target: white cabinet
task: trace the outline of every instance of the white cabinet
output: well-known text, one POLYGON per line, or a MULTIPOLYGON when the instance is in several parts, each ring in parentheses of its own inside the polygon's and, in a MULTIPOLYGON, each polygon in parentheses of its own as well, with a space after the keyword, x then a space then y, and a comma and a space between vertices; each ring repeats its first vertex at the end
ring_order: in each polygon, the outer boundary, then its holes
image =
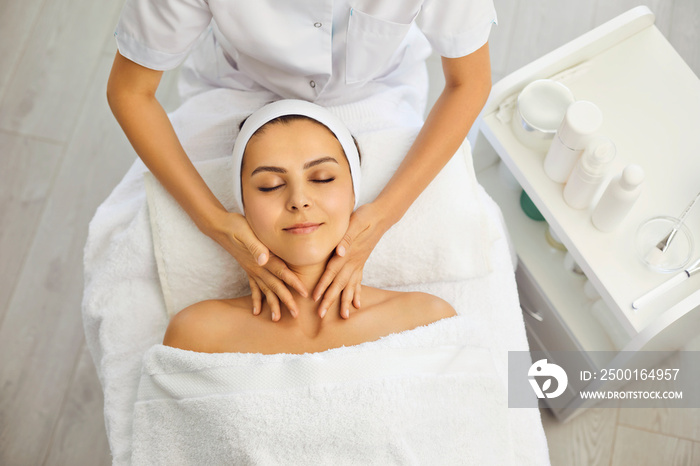
MULTIPOLYGON (((635 8, 504 78, 494 86, 490 98, 471 135, 478 180, 501 207, 519 259, 518 284, 528 332, 532 344, 546 351, 628 351, 677 349, 700 332, 700 275, 694 276, 641 310, 632 310, 632 301, 671 276, 650 270, 638 259, 634 245, 635 232, 645 219, 658 215, 678 215, 700 188, 700 81, 653 24, 655 16, 645 7, 635 8), (646 179, 642 197, 620 227, 612 233, 601 233, 590 223, 590 210, 572 210, 562 199, 562 185, 549 180, 542 167, 544 155, 522 145, 513 133, 509 122, 518 92, 528 83, 541 77, 559 80, 572 90, 576 99, 595 102, 604 114, 603 132, 615 142, 618 153, 611 172, 619 172, 626 164, 637 163, 645 169, 646 179), (501 162, 524 189, 545 218, 547 223, 530 220, 519 206, 520 191, 503 180, 501 162), (564 268, 563 252, 551 248, 544 238, 548 223, 586 276, 577 275, 564 268), (592 302, 582 292, 587 279, 601 297, 604 311, 595 317, 591 311, 592 302)), ((700 243, 700 210, 688 217, 687 225, 700 243)), ((607 366, 611 361, 584 354, 585 363, 596 370, 607 366)), ((572 405, 555 413, 563 420, 572 415, 582 404, 572 397, 572 405)))

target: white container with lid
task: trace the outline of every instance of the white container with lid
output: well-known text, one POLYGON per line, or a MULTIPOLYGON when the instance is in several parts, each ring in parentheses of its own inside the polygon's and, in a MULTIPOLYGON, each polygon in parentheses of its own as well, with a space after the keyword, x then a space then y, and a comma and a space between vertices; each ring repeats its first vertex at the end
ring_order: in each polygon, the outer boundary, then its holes
POLYGON ((551 144, 544 161, 544 170, 548 177, 556 182, 562 183, 566 182, 583 150, 591 139, 601 128, 603 119, 601 110, 591 102, 583 101, 576 101, 568 107, 563 120, 551 144))
POLYGON ((563 191, 563 195, 566 202, 570 207, 577 209, 584 209, 589 206, 602 181, 605 176, 610 164, 616 155, 616 148, 613 142, 608 138, 600 136, 595 138, 590 141, 579 160, 569 178, 563 191))
POLYGON ((563 119, 568 106, 575 101, 573 94, 566 86, 559 82, 548 79, 539 79, 528 84, 519 94, 511 121, 513 131, 517 139, 526 146, 545 155, 563 119))
POLYGON ((644 171, 639 165, 633 164, 629 164, 620 175, 612 179, 594 210, 592 216, 592 221, 595 227, 604 232, 608 232, 614 230, 624 219, 640 196, 644 179, 644 171))

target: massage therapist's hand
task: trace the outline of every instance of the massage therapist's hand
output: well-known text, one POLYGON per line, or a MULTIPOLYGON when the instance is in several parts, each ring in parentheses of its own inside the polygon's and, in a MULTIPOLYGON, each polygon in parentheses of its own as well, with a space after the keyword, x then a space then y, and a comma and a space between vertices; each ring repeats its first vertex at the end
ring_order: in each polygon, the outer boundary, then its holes
POLYGON ((303 296, 308 296, 308 292, 298 277, 290 271, 283 261, 269 252, 268 248, 261 243, 252 230, 244 216, 234 213, 227 212, 218 221, 210 236, 229 252, 238 262, 248 275, 253 303, 253 311, 256 316, 261 312, 263 294, 272 311, 272 318, 275 322, 281 318, 280 301, 286 305, 292 315, 296 317, 299 311, 292 295, 286 285, 290 286, 296 290, 303 296))
POLYGON ((363 268, 369 256, 383 235, 388 230, 381 211, 376 205, 370 203, 360 207, 352 214, 347 232, 337 247, 313 293, 313 298, 317 300, 323 298, 319 307, 319 315, 323 317, 331 305, 341 296, 340 313, 343 318, 349 318, 351 304, 356 308, 360 308, 360 296, 363 268))

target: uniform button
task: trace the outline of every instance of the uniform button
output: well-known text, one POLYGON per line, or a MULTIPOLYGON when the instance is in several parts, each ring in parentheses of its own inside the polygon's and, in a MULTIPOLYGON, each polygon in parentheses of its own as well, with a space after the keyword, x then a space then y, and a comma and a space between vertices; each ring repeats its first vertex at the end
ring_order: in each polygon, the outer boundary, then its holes
POLYGON ((320 22, 315 22, 314 25, 316 28, 320 28, 322 25, 322 23, 320 22))
POLYGON ((315 88, 316 86, 316 85, 315 81, 311 80, 309 83, 309 84, 311 88, 315 88))

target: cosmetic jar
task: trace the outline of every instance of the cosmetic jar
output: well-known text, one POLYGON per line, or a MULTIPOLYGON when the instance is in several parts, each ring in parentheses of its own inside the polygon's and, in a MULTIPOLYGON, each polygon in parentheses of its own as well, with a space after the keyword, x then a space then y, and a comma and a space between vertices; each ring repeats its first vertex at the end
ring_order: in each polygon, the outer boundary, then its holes
POLYGON ((534 203, 524 190, 522 190, 520 198, 520 204, 521 208, 528 218, 537 221, 544 221, 545 219, 541 212, 537 208, 534 203))
POLYGON ((566 252, 568 250, 556 234, 549 225, 545 232, 545 238, 548 244, 553 248, 560 251, 566 252))
POLYGON ((517 139, 524 145, 543 154, 547 152, 558 127, 559 127, 568 107, 574 102, 573 94, 564 84, 548 79, 540 79, 530 83, 520 92, 511 122, 513 131, 517 139))

